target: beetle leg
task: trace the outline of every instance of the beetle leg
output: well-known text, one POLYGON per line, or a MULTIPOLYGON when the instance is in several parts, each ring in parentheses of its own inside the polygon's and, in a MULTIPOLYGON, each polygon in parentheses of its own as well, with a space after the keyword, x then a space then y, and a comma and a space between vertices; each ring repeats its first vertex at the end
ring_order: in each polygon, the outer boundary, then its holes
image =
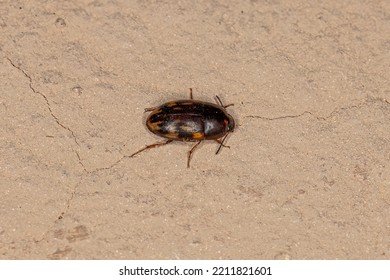
POLYGON ((148 149, 157 147, 165 145, 170 143, 174 140, 171 139, 169 140, 168 140, 164 142, 159 142, 154 144, 148 145, 145 147, 141 149, 129 156, 129 157, 133 157, 138 154, 148 149))
POLYGON ((216 141, 220 144, 216 152, 216 154, 218 154, 222 147, 226 147, 230 148, 230 146, 227 146, 223 144, 226 139, 228 135, 227 133, 222 139, 222 140, 217 139, 214 141, 216 141))
POLYGON ((187 168, 191 167, 190 166, 190 162, 192 153, 193 153, 196 148, 202 141, 200 141, 196 143, 188 152, 187 168))
POLYGON ((193 100, 193 91, 191 87, 190 90, 190 99, 193 100))
POLYGON ((220 139, 216 139, 214 140, 222 146, 222 147, 226 148, 230 148, 231 147, 224 144, 223 143, 220 139))
POLYGON ((148 112, 153 111, 159 107, 153 107, 151 108, 146 108, 145 107, 144 112, 148 112))

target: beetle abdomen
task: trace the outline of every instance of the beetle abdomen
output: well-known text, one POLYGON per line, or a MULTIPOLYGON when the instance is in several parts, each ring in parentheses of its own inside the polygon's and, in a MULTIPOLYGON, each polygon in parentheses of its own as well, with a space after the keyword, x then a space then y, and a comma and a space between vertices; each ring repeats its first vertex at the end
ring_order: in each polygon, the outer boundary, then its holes
POLYGON ((191 100, 180 100, 178 101, 168 102, 154 109, 147 119, 146 124, 149 130, 153 133, 168 139, 183 141, 196 141, 212 139, 218 139, 224 136, 227 132, 229 128, 227 124, 230 122, 230 118, 223 107, 214 104, 201 101, 191 100))
POLYGON ((216 98, 218 104, 214 104, 198 100, 193 100, 192 89, 190 89, 190 100, 183 100, 173 101, 165 103, 160 106, 151 108, 146 108, 144 112, 151 112, 146 121, 146 125, 151 132, 157 135, 169 139, 162 142, 158 142, 147 146, 130 155, 130 158, 146 150, 166 145, 175 141, 197 141, 188 152, 187 161, 187 167, 190 168, 190 162, 193 152, 203 140, 215 140, 219 145, 216 154, 220 151, 222 147, 228 147, 224 143, 229 133, 233 132, 235 126, 235 122, 231 115, 227 113, 226 108, 234 104, 224 105, 217 95, 216 98))
POLYGON ((201 117, 197 116, 191 116, 180 114, 152 114, 148 119, 146 124, 150 131, 160 136, 170 139, 186 141, 197 140, 204 140, 204 126, 201 117))

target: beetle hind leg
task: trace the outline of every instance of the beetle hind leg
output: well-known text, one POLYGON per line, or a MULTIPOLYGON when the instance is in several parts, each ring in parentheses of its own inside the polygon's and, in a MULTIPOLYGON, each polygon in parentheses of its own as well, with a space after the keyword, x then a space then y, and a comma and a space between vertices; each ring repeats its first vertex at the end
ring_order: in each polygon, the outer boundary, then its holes
POLYGON ((153 148, 158 147, 169 144, 170 143, 174 140, 171 139, 163 142, 154 143, 156 144, 146 145, 145 147, 130 155, 129 157, 133 157, 138 154, 146 150, 153 148))
POLYGON ((152 107, 150 108, 146 108, 145 107, 144 112, 148 112, 153 111, 159 107, 152 107))
POLYGON ((191 167, 190 166, 190 162, 192 154, 194 151, 199 145, 202 141, 197 142, 194 146, 193 144, 192 148, 188 151, 187 168, 191 167))

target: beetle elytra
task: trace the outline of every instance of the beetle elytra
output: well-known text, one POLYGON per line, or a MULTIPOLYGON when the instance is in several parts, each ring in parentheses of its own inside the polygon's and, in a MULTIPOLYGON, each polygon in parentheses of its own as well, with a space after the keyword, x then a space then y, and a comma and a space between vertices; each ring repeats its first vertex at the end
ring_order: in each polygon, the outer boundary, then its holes
POLYGON ((235 122, 232 116, 227 113, 226 108, 234 104, 223 105, 219 97, 216 96, 217 104, 202 101, 193 99, 192 89, 190 89, 190 99, 172 101, 165 103, 160 106, 145 109, 145 112, 151 112, 146 121, 147 128, 153 133, 159 136, 168 139, 163 142, 160 142, 148 145, 129 156, 132 157, 144 151, 149 149, 166 145, 174 141, 196 142, 188 152, 187 161, 187 167, 190 167, 190 162, 192 154, 202 141, 207 140, 212 140, 220 144, 215 154, 218 154, 222 147, 228 147, 224 143, 229 133, 233 132, 235 127, 235 122))

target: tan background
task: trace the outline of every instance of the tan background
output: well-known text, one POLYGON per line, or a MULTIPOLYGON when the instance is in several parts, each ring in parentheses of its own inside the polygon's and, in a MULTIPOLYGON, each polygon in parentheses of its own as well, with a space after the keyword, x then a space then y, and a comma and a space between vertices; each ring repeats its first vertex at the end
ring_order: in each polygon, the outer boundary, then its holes
POLYGON ((390 259, 390 1, 176 1, 35 1, 0 1, 0 122, 0 255, 2 259, 333 259, 390 259), (239 125, 227 142, 231 147, 215 157, 216 143, 205 143, 195 152, 190 170, 185 167, 188 144, 177 143, 151 150, 133 158, 126 157, 143 146, 160 140, 145 130, 143 108, 159 105, 165 101, 187 97, 191 86, 196 98, 211 102, 217 93, 225 103, 236 103, 228 109, 239 125))

